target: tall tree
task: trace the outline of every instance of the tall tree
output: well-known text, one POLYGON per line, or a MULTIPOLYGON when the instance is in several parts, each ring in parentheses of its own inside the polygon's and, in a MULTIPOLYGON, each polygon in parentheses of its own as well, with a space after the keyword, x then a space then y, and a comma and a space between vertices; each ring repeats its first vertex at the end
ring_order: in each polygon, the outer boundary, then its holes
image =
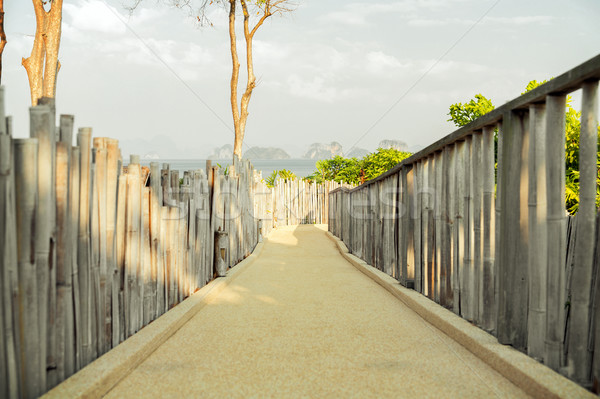
MULTIPOLYGON (((264 23, 266 19, 274 15, 292 11, 295 6, 290 0, 200 0, 198 7, 195 7, 196 2, 192 0, 165 0, 166 3, 177 8, 186 9, 193 15, 200 25, 212 25, 207 16, 207 7, 217 3, 228 7, 230 49, 232 61, 232 71, 230 85, 230 100, 235 134, 233 156, 242 158, 242 147, 246 125, 249 113, 248 108, 253 91, 256 86, 256 78, 254 73, 253 56, 253 40, 257 31, 264 23), (237 46, 236 27, 237 6, 239 2, 243 17, 243 30, 246 48, 246 61, 247 79, 245 89, 240 99, 238 94, 240 63, 237 46), (259 18, 251 28, 251 18, 259 18)), ((133 0, 132 6, 127 7, 131 12, 144 0, 133 0)))
POLYGON ((22 59, 22 64, 27 72, 30 88, 32 105, 37 105, 39 98, 46 97, 54 98, 56 91, 56 81, 58 72, 60 68, 60 63, 58 60, 58 54, 60 45, 62 16, 62 10, 63 0, 32 0, 34 8, 36 20, 36 30, 33 47, 30 57, 22 59))
POLYGON ((0 0, 0 82, 1 84, 2 72, 2 56, 4 48, 7 42, 6 37, 6 35, 4 29, 4 17, 3 0, 0 0))

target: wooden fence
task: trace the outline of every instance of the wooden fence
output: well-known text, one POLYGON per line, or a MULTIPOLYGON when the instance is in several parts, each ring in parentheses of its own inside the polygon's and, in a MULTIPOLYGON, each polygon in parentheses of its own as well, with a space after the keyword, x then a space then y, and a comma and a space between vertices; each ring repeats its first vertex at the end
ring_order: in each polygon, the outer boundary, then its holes
POLYGON ((132 156, 128 165, 124 166, 116 139, 93 138, 90 128, 79 128, 76 138, 77 146, 72 146, 74 121, 72 116, 62 115, 57 128, 53 100, 44 100, 30 111, 31 139, 11 138, 11 119, 4 116, 4 91, 1 87, 0 94, 0 398, 37 397, 121 342, 213 279, 215 275, 215 233, 227 231, 225 263, 231 267, 250 254, 257 242, 275 226, 296 223, 327 223, 328 190, 338 185, 330 182, 318 186, 297 182, 279 181, 273 190, 267 187, 248 161, 236 161, 228 174, 208 162, 206 170, 184 171, 181 185, 179 172, 157 163, 142 167, 137 156, 132 156))
POLYGON ((597 211, 595 204, 597 186, 598 82, 600 78, 600 55, 483 116, 408 158, 386 173, 352 190, 338 189, 330 193, 330 230, 344 241, 352 253, 381 270, 497 336, 501 343, 512 345, 584 385, 598 385, 600 376, 600 327, 600 291, 597 276, 600 259, 597 211), (570 220, 565 209, 565 95, 582 88, 582 117, 580 141, 580 205, 576 220, 570 220), (494 148, 497 130, 497 154, 494 148))

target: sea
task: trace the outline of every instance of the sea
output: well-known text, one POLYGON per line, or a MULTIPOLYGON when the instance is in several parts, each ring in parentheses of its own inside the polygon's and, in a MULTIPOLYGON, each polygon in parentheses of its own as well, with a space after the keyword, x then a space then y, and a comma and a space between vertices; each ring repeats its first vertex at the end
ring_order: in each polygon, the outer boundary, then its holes
MULTIPOLYGON (((309 159, 295 159, 273 160, 267 160, 253 159, 251 162, 255 169, 262 172, 262 176, 266 177, 271 174, 274 170, 279 170, 286 169, 292 171, 298 177, 304 177, 313 174, 316 169, 316 164, 317 160, 309 159)), ((206 169, 206 159, 140 159, 141 166, 149 166, 151 162, 158 162, 161 166, 165 163, 170 165, 170 170, 178 170, 182 177, 184 171, 202 169, 206 169)), ((232 163, 230 158, 226 160, 211 160, 213 166, 218 164, 222 167, 226 167, 232 163)), ((128 159, 124 162, 128 163, 128 159)))

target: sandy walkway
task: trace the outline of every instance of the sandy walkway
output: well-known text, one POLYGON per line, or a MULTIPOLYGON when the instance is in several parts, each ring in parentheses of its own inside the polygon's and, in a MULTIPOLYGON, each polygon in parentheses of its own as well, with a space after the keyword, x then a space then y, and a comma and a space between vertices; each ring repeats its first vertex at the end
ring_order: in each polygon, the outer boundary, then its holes
POLYGON ((527 397, 523 392, 461 346, 427 323, 390 294, 344 260, 322 229, 314 226, 302 226, 298 228, 285 228, 272 233, 258 260, 242 273, 218 296, 108 393, 107 397, 205 398, 248 397, 412 397, 452 398, 527 397))

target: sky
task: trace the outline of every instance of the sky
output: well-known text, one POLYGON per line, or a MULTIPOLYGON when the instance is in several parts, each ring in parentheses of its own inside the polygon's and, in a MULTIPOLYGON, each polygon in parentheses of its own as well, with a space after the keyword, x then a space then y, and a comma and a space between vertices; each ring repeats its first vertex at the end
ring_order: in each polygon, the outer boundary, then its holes
MULTIPOLYGON (((498 106, 518 96, 531 79, 541 80, 559 75, 600 53, 600 0, 417 0, 356 2, 352 0, 296 0, 294 12, 269 18, 254 38, 254 67, 258 82, 251 99, 243 150, 255 146, 284 148, 292 157, 301 157, 311 143, 338 141, 346 153, 354 146, 374 151, 382 139, 402 140, 415 149, 432 143, 455 130, 447 116, 449 105, 466 101, 481 92, 498 106)), ((144 0, 131 16, 121 0, 64 0, 62 36, 56 98, 58 114, 74 114, 76 127, 92 127, 94 136, 119 138, 124 156, 154 152, 162 158, 205 158, 216 147, 233 143, 233 126, 229 98, 231 67, 226 11, 215 3, 208 12, 213 27, 199 27, 185 10, 171 8, 156 0, 144 0)), ((35 30, 34 10, 30 0, 5 0, 5 26, 8 42, 3 54, 2 82, 7 96, 7 114, 13 115, 14 137, 28 137, 30 97, 27 76, 20 60, 31 52, 35 30)), ((243 35, 237 34, 240 59, 245 59, 243 35)), ((240 75, 240 94, 247 81, 243 62, 240 75)))

